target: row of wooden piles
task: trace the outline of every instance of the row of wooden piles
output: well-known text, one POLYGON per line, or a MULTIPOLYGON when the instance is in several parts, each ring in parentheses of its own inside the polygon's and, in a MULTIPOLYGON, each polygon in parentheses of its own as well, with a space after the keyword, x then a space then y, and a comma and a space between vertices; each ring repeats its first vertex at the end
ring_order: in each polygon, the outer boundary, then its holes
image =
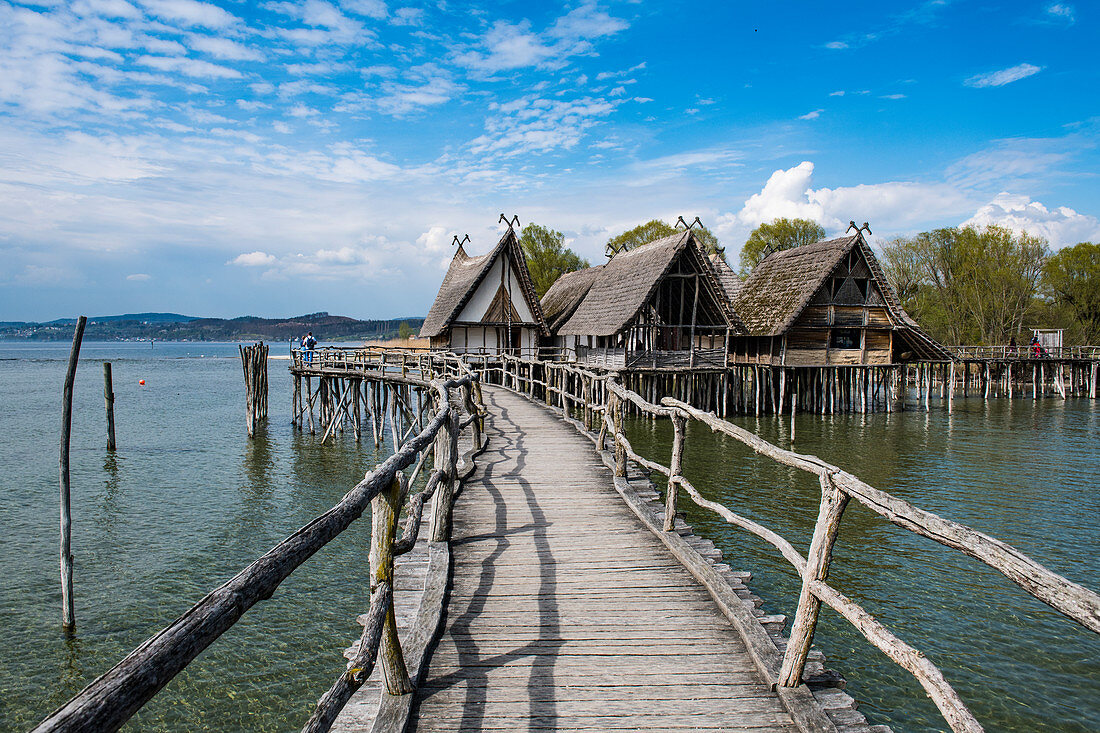
POLYGON ((422 389, 414 385, 380 381, 356 376, 314 376, 295 374, 292 398, 292 425, 313 434, 322 433, 322 442, 351 430, 356 442, 360 442, 365 432, 364 421, 373 438, 376 449, 382 445, 388 425, 393 445, 400 445, 413 429, 422 430, 424 426, 424 415, 428 402, 422 389))
POLYGON ((239 346, 246 389, 246 424, 248 436, 254 437, 258 423, 268 417, 268 371, 267 366, 269 346, 261 342, 251 346, 239 346))

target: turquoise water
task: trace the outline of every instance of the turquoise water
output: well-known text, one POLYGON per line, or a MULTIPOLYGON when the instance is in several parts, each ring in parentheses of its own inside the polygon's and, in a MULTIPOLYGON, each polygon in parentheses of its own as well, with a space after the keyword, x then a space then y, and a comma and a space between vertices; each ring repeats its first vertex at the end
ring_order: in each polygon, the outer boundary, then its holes
MULTIPOLYGON (((934 400, 931 411, 872 415, 798 416, 794 449, 840 465, 877 488, 1009 542, 1049 568, 1096 591, 1100 583, 1100 405, 1087 399, 993 400, 955 400, 952 414, 934 400)), ((846 511, 828 582, 857 602, 937 665, 988 731, 1100 731, 1100 637, 1057 614, 984 564, 892 525, 852 501, 846 511)), ((820 491, 816 478, 754 455, 738 443, 696 424, 689 426, 684 473, 708 497, 782 534, 805 554, 818 512, 820 491)), ((848 688, 872 723, 888 723, 898 732, 948 730, 938 712, 912 677, 869 644, 838 615, 825 608, 816 641, 833 666, 847 676, 848 688)), ((772 547, 684 499, 680 503, 697 532, 713 539, 733 567, 753 571, 752 588, 765 599, 765 610, 793 617, 800 586, 793 571, 772 547)), ((634 420, 630 432, 635 450, 667 465, 672 433, 667 421, 634 420)), ((791 448, 789 416, 731 420, 781 446, 791 448)))
MULTIPOLYGON (((0 559, 6 575, 0 594, 0 730, 28 728, 250 561, 337 501, 378 459, 371 441, 358 446, 346 435, 321 447, 318 436, 298 435, 290 429, 290 381, 285 361, 270 361, 271 415, 266 432, 249 442, 244 430, 243 381, 234 344, 85 344, 76 384, 72 462, 77 632, 71 640, 61 633, 58 569, 57 458, 61 390, 69 344, 1 344, 0 349, 0 559), (113 361, 119 451, 112 458, 106 450, 101 361, 113 361)), ((871 484, 1009 541, 1047 566, 1093 589, 1100 588, 1100 408, 1088 400, 957 400, 951 416, 934 403, 932 411, 870 416, 799 416, 795 448, 845 466, 871 484)), ((894 527, 853 505, 846 515, 830 581, 933 659, 990 731, 1100 731, 1100 637, 1065 620, 983 565, 894 527)), ((128 730, 282 731, 299 729, 319 696, 344 667, 342 649, 359 635, 354 619, 366 605, 368 520, 364 517, 291 576, 271 599, 254 608, 135 717, 128 730)), ((752 455, 735 443, 693 426, 685 464, 689 477, 709 495, 781 532, 804 550, 817 512, 817 482, 752 455)), ((873 722, 890 723, 898 733, 946 728, 916 683, 827 610, 817 640, 873 722)), ((798 589, 793 574, 767 545, 689 506, 689 520, 721 546, 732 565, 754 571, 753 586, 771 611, 792 615, 798 589)), ((667 424, 636 421, 632 427, 634 445, 665 463, 670 439, 667 424)), ((788 420, 738 418, 739 423, 784 446, 789 445, 788 420)))
MULTIPOLYGON (((6 576, 0 592, 0 730, 27 729, 144 640, 294 530, 331 506, 377 462, 372 440, 357 447, 349 436, 321 446, 318 437, 294 434, 290 427, 290 380, 285 361, 270 361, 270 423, 255 441, 245 435, 243 378, 235 344, 86 343, 82 349, 74 400, 72 463, 73 544, 77 630, 72 640, 61 633, 58 563, 58 448, 61 396, 69 344, 0 344, 0 528, 0 560, 6 576), (114 456, 107 454, 101 361, 113 362, 118 450, 114 456)), ((319 696, 344 668, 343 649, 359 635, 355 617, 367 608, 369 518, 362 518, 286 580, 270 601, 261 602, 138 714, 128 730, 298 730, 319 696)))

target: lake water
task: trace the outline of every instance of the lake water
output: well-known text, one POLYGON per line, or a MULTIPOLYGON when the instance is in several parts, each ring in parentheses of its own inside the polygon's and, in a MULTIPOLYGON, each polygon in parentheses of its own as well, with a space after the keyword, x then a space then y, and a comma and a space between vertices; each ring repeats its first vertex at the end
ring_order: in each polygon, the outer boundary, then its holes
MULTIPOLYGON (((290 427, 290 380, 285 361, 270 361, 270 421, 253 442, 245 438, 243 380, 234 344, 85 343, 74 400, 72 467, 77 631, 71 640, 61 634, 58 568, 57 445, 67 344, 0 343, 0 561, 6 575, 0 597, 0 730, 28 728, 250 561, 337 501, 379 459, 370 440, 358 446, 347 436, 322 446, 318 436, 298 435, 290 427), (113 362, 119 450, 113 457, 106 453, 101 361, 113 362)), ((800 416, 795 448, 842 465, 873 485, 1006 540, 1051 568, 1093 589, 1100 588, 1100 408, 1088 400, 955 401, 955 409, 867 416, 800 416)), ((847 513, 830 580, 937 663, 990 731, 1096 731, 1100 723, 1100 637, 1063 619, 983 565, 894 527, 852 504, 847 513)), ((354 618, 367 607, 369 522, 364 517, 291 576, 270 600, 254 608, 135 717, 129 730, 283 731, 300 729, 317 698, 344 668, 342 649, 359 635, 354 618)), ((687 474, 707 494, 779 531, 805 550, 817 514, 818 484, 694 426, 688 440, 687 474)), ((818 641, 872 721, 891 724, 898 733, 946 728, 917 684, 826 610, 818 641)), ((719 544, 733 566, 754 571, 753 587, 769 611, 793 614, 798 587, 788 567, 762 542, 689 507, 689 521, 719 544)), ((666 463, 670 438, 666 424, 638 420, 632 426, 634 445, 666 463)), ((787 420, 740 418, 737 422, 784 446, 789 445, 787 420)))
MULTIPOLYGON (((932 410, 873 415, 797 416, 794 446, 790 445, 790 417, 730 418, 734 422, 781 446, 820 457, 855 474, 873 486, 1010 543, 1045 566, 1095 591, 1100 583, 1100 403, 1084 399, 955 400, 952 413, 933 399, 932 410)), ((1100 636, 1061 616, 982 563, 888 523, 853 501, 846 510, 828 583, 863 606, 902 639, 927 655, 941 670, 988 731, 1100 731, 1100 636)), ((736 441, 689 422, 684 473, 704 495, 786 536, 805 556, 817 516, 821 492, 816 477, 757 456, 736 441)), ((896 732, 949 730, 916 681, 861 637, 846 621, 826 607, 815 640, 833 667, 847 676, 848 689, 872 723, 889 723, 896 732)), ((800 586, 792 567, 769 545, 681 497, 679 504, 698 533, 713 539, 733 568, 753 571, 752 589, 765 600, 764 610, 793 618, 800 586)), ((636 419, 629 430, 633 447, 641 454, 668 465, 671 437, 670 422, 636 419)))

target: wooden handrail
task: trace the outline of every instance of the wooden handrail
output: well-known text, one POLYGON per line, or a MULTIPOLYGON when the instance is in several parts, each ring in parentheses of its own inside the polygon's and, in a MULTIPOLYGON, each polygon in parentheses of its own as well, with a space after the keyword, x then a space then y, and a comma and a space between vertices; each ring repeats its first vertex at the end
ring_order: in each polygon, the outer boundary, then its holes
MULTIPOLYGON (((457 445, 459 419, 456 406, 474 406, 477 413, 484 415, 478 375, 466 368, 459 378, 422 379, 406 374, 387 374, 384 351, 381 369, 375 373, 360 372, 383 381, 429 388, 436 396, 437 412, 420 432, 394 448, 396 452, 373 469, 334 506, 286 538, 134 650, 37 725, 34 732, 84 730, 115 731, 140 708, 259 601, 267 599, 293 571, 359 518, 372 501, 374 521, 381 524, 372 531, 372 567, 375 580, 368 619, 358 652, 349 669, 321 699, 305 730, 315 733, 327 731, 340 708, 368 675, 381 646, 388 682, 403 688, 397 670, 404 667, 393 621, 392 586, 393 557, 412 548, 420 528, 423 505, 437 487, 456 478, 453 453, 450 466, 433 472, 425 489, 409 502, 409 516, 401 539, 396 541, 393 529, 406 494, 398 473, 417 461, 417 454, 434 447, 438 462, 441 433, 449 445, 457 445)), ((449 517, 452 483, 446 501, 436 501, 434 524, 442 512, 449 517)), ((480 448, 481 437, 475 428, 474 448, 480 448)), ((366 366, 367 359, 352 361, 366 366)))
MULTIPOLYGON (((514 390, 534 400, 534 385, 544 386, 548 405, 555 393, 565 416, 568 402, 601 413, 600 432, 595 441, 601 449, 605 433, 615 440, 616 475, 625 476, 628 457, 643 468, 668 476, 664 531, 674 529, 676 487, 684 489, 695 503, 772 544, 797 571, 804 584, 778 684, 789 686, 799 685, 816 625, 818 604, 823 603, 834 609, 874 645, 917 678, 955 733, 979 733, 983 728, 931 660, 895 636, 863 608, 825 583, 832 549, 846 504, 851 498, 896 525, 982 561, 1049 606, 1088 629, 1100 634, 1100 595, 1057 574, 1002 541, 954 521, 945 519, 868 485, 855 476, 819 458, 783 449, 740 427, 676 399, 665 397, 657 406, 605 375, 585 374, 605 379, 606 393, 601 405, 588 405, 590 391, 549 387, 549 376, 543 383, 519 376, 518 364, 531 362, 510 358, 501 360, 501 377, 512 376, 516 384, 526 379, 527 390, 514 390), (822 487, 822 500, 808 558, 803 558, 787 540, 771 530, 705 498, 680 472, 686 435, 677 421, 692 418, 782 464, 817 475, 822 487), (651 417, 668 417, 674 421, 674 440, 669 468, 637 454, 625 435, 621 409, 626 402, 651 417), (516 374, 509 374, 508 365, 517 365, 516 374)), ((556 369, 565 370, 565 365, 542 363, 547 375, 556 369)))

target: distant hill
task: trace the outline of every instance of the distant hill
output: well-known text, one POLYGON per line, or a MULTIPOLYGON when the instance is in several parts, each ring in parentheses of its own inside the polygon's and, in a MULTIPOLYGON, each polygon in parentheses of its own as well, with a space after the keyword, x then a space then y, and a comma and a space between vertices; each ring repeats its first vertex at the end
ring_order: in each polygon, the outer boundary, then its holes
MULTIPOLYGON (((312 331, 319 341, 346 341, 390 338, 398 335, 402 323, 406 323, 415 333, 423 323, 423 317, 380 320, 361 320, 320 312, 281 319, 269 319, 247 316, 231 319, 203 318, 163 313, 149 313, 89 318, 84 338, 90 340, 235 341, 249 340, 288 341, 312 331)), ((43 341, 71 339, 76 319, 60 319, 47 323, 0 323, 0 338, 43 341)))
MULTIPOLYGON (((197 320, 197 317, 171 313, 139 313, 135 314, 129 314, 89 317, 89 323, 105 323, 125 321, 130 321, 142 323, 184 323, 197 320)), ((58 319, 48 322, 48 325, 75 325, 76 318, 69 318, 65 319, 58 319)))

